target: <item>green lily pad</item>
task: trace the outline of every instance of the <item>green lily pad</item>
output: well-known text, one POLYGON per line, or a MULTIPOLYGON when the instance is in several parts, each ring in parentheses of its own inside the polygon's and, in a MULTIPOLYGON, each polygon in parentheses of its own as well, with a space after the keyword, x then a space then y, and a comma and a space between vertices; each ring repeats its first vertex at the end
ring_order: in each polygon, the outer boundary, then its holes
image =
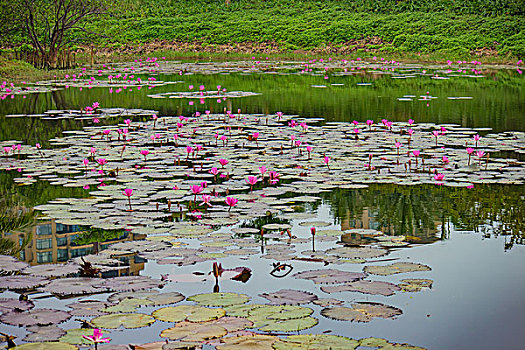
POLYGON ((402 279, 401 282, 403 283, 398 284, 402 291, 407 292, 418 292, 422 290, 424 288, 431 288, 433 283, 433 280, 427 279, 402 279))
POLYGON ((152 315, 157 319, 161 321, 170 322, 178 322, 186 320, 192 322, 202 322, 217 319, 224 316, 226 312, 223 308, 208 308, 200 306, 190 305, 181 305, 179 306, 171 307, 167 307, 156 310, 152 315))
POLYGON ((128 328, 139 328, 147 326, 155 322, 154 318, 148 315, 139 313, 130 314, 120 313, 116 313, 97 317, 91 321, 96 327, 109 329, 113 329, 121 327, 128 328))
POLYGON ((260 327, 260 330, 268 332, 294 332, 310 328, 318 324, 318 320, 312 317, 305 317, 301 318, 284 320, 272 320, 268 319, 265 321, 266 323, 264 326, 260 327))
POLYGON ((122 300, 116 305, 108 307, 102 311, 109 313, 129 313, 133 312, 140 306, 146 306, 154 303, 146 299, 127 298, 122 300))
POLYGON ((357 348, 360 344, 357 340, 341 336, 331 335, 323 335, 308 334, 304 335, 292 335, 280 340, 282 341, 274 345, 275 350, 289 350, 293 349, 306 350, 352 350, 357 348))
POLYGON ((280 342, 280 338, 275 336, 259 334, 252 334, 250 335, 243 335, 235 337, 228 337, 221 339, 222 344, 219 345, 215 348, 218 350, 273 350, 275 345, 280 342))
POLYGON ((201 305, 210 306, 222 307, 223 306, 229 306, 239 304, 243 304, 249 301, 251 299, 246 295, 242 294, 230 293, 210 293, 206 294, 200 294, 192 296, 187 298, 187 300, 196 302, 201 305))
POLYGON ((86 336, 93 336, 93 329, 85 328, 79 328, 77 329, 69 329, 67 330, 65 335, 61 337, 60 337, 59 341, 65 343, 79 345, 90 345, 94 343, 82 337, 85 335, 86 336))

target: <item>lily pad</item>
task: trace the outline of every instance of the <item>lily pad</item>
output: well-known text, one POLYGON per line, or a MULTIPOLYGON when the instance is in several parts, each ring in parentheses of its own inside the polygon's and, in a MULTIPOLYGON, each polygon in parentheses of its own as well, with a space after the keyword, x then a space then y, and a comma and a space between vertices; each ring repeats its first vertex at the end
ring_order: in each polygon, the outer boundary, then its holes
POLYGON ((284 305, 282 304, 293 305, 302 304, 311 302, 317 299, 316 295, 312 293, 303 291, 288 289, 283 289, 276 292, 270 293, 262 293, 258 295, 269 300, 271 304, 284 305))
POLYGON ((161 321, 170 322, 190 321, 191 322, 202 322, 217 319, 225 315, 225 310, 221 308, 208 308, 200 306, 190 305, 181 305, 179 306, 162 308, 157 310, 153 313, 153 317, 161 321))
POLYGON ((27 276, 19 275, 17 276, 0 276, 0 289, 17 290, 22 290, 33 289, 47 284, 50 282, 48 279, 41 277, 27 276))
POLYGON ((31 326, 26 328, 30 333, 27 334, 23 340, 27 342, 40 342, 59 341, 57 340, 67 332, 59 327, 55 325, 49 325, 47 326, 31 326))
POLYGON ((357 292, 374 295, 381 295, 388 296, 392 295, 397 291, 401 290, 401 288, 394 284, 388 282, 380 281, 373 281, 362 280, 337 286, 325 286, 321 287, 321 291, 328 293, 343 292, 341 291, 357 292))
POLYGON ((228 333, 226 329, 216 324, 201 323, 185 322, 179 322, 173 327, 162 331, 160 335, 161 337, 179 341, 187 341, 191 342, 196 341, 203 341, 216 338, 220 338, 228 333))
POLYGON ((321 315, 322 315, 328 318, 342 321, 363 322, 369 322, 374 318, 379 318, 392 319, 402 314, 402 310, 394 307, 379 303, 364 302, 353 303, 351 308, 345 307, 336 307, 326 308, 321 311, 321 315))
POLYGON ((311 270, 299 272, 291 276, 293 277, 303 279, 311 280, 318 284, 342 283, 349 282, 353 282, 361 279, 366 277, 368 275, 365 273, 351 272, 334 269, 319 269, 317 270, 311 270))
POLYGON ((308 317, 299 318, 295 319, 281 320, 273 320, 267 319, 264 326, 260 327, 260 330, 267 332, 297 332, 301 330, 307 329, 317 325, 318 321, 317 319, 308 316, 308 317))
POLYGON ((12 311, 4 314, 0 317, 0 321, 7 324, 18 326, 34 326, 38 325, 41 326, 53 324, 57 324, 67 320, 72 316, 67 312, 58 310, 50 309, 45 309, 35 309, 23 312, 12 311))
POLYGON ((222 344, 216 347, 217 350, 273 350, 275 345, 280 342, 280 338, 275 336, 259 334, 254 334, 250 335, 243 335, 235 337, 228 337, 221 339, 222 344))
POLYGON ((207 294, 200 294, 192 296, 187 298, 188 301, 193 301, 201 305, 219 307, 235 305, 239 304, 243 304, 249 301, 251 299, 246 295, 242 294, 230 293, 211 293, 207 294))
POLYGON ((73 350, 78 349, 77 347, 71 344, 64 343, 60 342, 40 342, 38 343, 28 343, 17 346, 12 349, 19 350, 73 350))
POLYGON ((90 345, 94 343, 89 340, 82 337, 85 336, 93 336, 93 329, 85 328, 77 328, 75 329, 68 329, 65 335, 63 335, 58 341, 65 343, 79 345, 90 345))
POLYGON ((358 341, 353 339, 341 336, 320 334, 322 335, 309 334, 304 335, 291 335, 285 338, 281 339, 281 342, 275 344, 274 349, 277 350, 289 350, 293 349, 306 350, 351 350, 355 349, 360 345, 358 341))
POLYGON ((21 311, 25 311, 33 308, 34 306, 33 302, 32 301, 28 301, 11 298, 0 298, 0 313, 4 313, 16 310, 21 311))
POLYGON ((402 273, 412 272, 419 271, 430 271, 431 269, 429 266, 421 264, 408 262, 398 262, 390 265, 380 266, 365 266, 364 271, 371 274, 384 276, 402 273))
POLYGON ((155 322, 154 318, 148 315, 139 313, 128 314, 122 313, 115 313, 117 314, 112 314, 100 316, 95 318, 91 321, 93 325, 100 328, 113 329, 121 327, 128 328, 139 328, 147 326, 155 322))
POLYGON ((418 292, 422 290, 424 288, 432 288, 433 280, 427 279, 402 279, 401 282, 403 283, 398 284, 402 291, 407 292, 418 292))

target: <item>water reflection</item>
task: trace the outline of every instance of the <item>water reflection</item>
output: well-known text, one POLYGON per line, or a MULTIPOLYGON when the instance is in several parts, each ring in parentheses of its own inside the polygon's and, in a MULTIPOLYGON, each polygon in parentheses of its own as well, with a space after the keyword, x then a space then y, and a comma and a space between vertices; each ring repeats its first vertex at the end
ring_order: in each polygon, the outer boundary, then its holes
MULTIPOLYGON (((510 249, 515 244, 525 244, 524 202, 525 186, 506 186, 502 185, 480 186, 471 189, 431 186, 370 185, 370 188, 349 190, 338 189, 323 196, 329 202, 335 217, 343 230, 354 229, 377 229, 388 235, 401 235, 408 236, 407 240, 416 243, 429 243, 448 238, 450 224, 454 225, 455 230, 481 232, 486 239, 492 236, 506 236, 505 249, 510 249)), ((353 237, 367 242, 365 236, 359 237, 353 237)))

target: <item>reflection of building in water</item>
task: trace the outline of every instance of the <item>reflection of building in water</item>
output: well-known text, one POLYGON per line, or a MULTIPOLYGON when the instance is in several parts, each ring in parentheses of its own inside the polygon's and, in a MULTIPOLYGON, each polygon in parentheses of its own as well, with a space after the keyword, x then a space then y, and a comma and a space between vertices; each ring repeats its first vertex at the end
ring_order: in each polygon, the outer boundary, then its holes
MULTIPOLYGON (((54 219, 32 227, 25 232, 14 232, 2 234, 4 238, 14 241, 21 246, 25 236, 32 233, 32 240, 21 250, 19 259, 32 265, 36 265, 46 263, 58 263, 65 262, 71 259, 95 253, 106 248, 110 245, 119 242, 132 241, 139 238, 131 232, 125 231, 118 237, 109 241, 80 244, 75 243, 76 239, 83 234, 78 225, 65 225, 58 222, 57 224, 54 219)), ((113 258, 121 261, 124 268, 110 272, 104 273, 104 277, 131 275, 138 275, 140 271, 144 268, 145 259, 138 257, 134 253, 115 256, 113 258)))
MULTIPOLYGON (((372 209, 368 208, 364 208, 360 216, 351 213, 350 210, 341 220, 341 230, 343 231, 351 229, 371 229, 381 231, 386 235, 395 236, 401 235, 415 237, 412 241, 422 243, 431 243, 441 239, 439 238, 447 236, 442 232, 445 228, 441 221, 432 221, 432 226, 425 226, 420 223, 415 222, 403 223, 396 223, 394 218, 390 219, 388 225, 383 224, 377 220, 378 213, 372 209)), ((359 240, 361 237, 353 237, 353 239, 359 240)))

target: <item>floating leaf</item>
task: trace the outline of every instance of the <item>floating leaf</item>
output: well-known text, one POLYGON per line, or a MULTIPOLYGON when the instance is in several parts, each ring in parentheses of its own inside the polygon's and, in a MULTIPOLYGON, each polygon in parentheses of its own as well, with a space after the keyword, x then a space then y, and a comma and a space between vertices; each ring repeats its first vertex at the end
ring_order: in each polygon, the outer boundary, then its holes
POLYGON ((59 341, 57 340, 67 332, 55 325, 50 325, 48 326, 34 326, 26 327, 27 331, 32 332, 27 334, 23 340, 27 342, 40 342, 59 341))
POLYGON ((158 280, 145 276, 124 276, 122 277, 116 277, 109 279, 104 280, 104 282, 100 284, 101 287, 116 291, 136 291, 146 289, 150 289, 164 286, 165 282, 158 280))
POLYGON ((341 283, 349 282, 353 282, 361 279, 366 277, 368 275, 365 273, 361 273, 344 271, 335 269, 320 269, 316 270, 311 270, 299 272, 291 276, 293 277, 303 279, 311 280, 318 284, 341 283))
POLYGON ((355 349, 360 345, 358 341, 347 337, 332 335, 323 335, 307 334, 305 335, 292 335, 282 339, 281 342, 275 344, 274 349, 277 350, 289 350, 293 349, 306 350, 351 350, 355 349))
POLYGON ((433 280, 427 279, 402 279, 401 282, 403 283, 398 284, 402 291, 407 292, 418 292, 422 290, 424 288, 431 288, 433 283, 433 280))
POLYGON ((239 304, 243 304, 249 301, 251 299, 246 295, 242 294, 230 293, 211 293, 207 294, 200 294, 192 296, 187 298, 188 301, 193 301, 199 304, 207 306, 217 306, 215 307, 229 306, 239 304))
POLYGON ((45 291, 53 294, 64 295, 74 295, 89 294, 108 291, 106 287, 99 287, 104 284, 104 280, 99 278, 64 278, 62 279, 57 279, 50 282, 49 284, 42 288, 45 291))
POLYGON ((384 266, 365 266, 364 271, 371 274, 384 276, 396 274, 403 273, 418 271, 430 271, 431 269, 429 266, 421 264, 408 262, 398 262, 393 264, 384 266))
POLYGON ((191 305, 181 305, 179 306, 162 308, 157 310, 153 313, 153 317, 161 321, 170 322, 178 322, 186 320, 192 322, 199 322, 208 321, 212 320, 217 319, 225 315, 225 310, 221 308, 212 308, 214 309, 199 306, 191 305))
POLYGON ((366 294, 379 295, 390 296, 401 289, 396 285, 388 282, 378 281, 373 281, 361 280, 358 281, 337 286, 325 286, 321 287, 321 290, 326 293, 332 293, 345 291, 354 292, 358 292, 366 294))
POLYGON ((20 275, 18 276, 0 276, 0 289, 17 290, 23 290, 32 289, 48 284, 50 281, 47 279, 42 277, 26 276, 20 275))
POLYGON ((225 316, 220 318, 216 320, 206 322, 209 324, 215 324, 220 326, 226 329, 229 333, 242 330, 248 328, 252 328, 253 322, 246 318, 225 316))
POLYGON ((270 293, 262 293, 258 295, 269 300, 271 304, 276 304, 280 305, 285 304, 292 305, 308 303, 312 301, 317 299, 316 295, 312 293, 303 291, 288 289, 283 289, 276 292, 270 293))
POLYGON ((403 313, 400 309, 380 303, 364 302, 353 303, 351 308, 345 307, 338 307, 326 308, 321 311, 322 315, 328 318, 344 321, 363 322, 370 322, 374 317, 381 318, 395 318, 403 313))
POLYGON ((81 345, 90 345, 94 343, 87 339, 83 338, 83 336, 93 336, 93 329, 87 328, 78 328, 74 329, 68 329, 65 334, 58 340, 61 342, 70 344, 81 345))
POLYGON ((110 306, 102 310, 103 312, 110 313, 129 313, 133 312, 140 306, 147 306, 152 304, 152 302, 146 299, 127 298, 122 300, 116 305, 110 306))
POLYGON ((30 326, 39 325, 41 326, 53 324, 57 324, 67 320, 72 316, 67 312, 58 310, 48 309, 34 309, 28 311, 20 312, 14 311, 6 313, 0 316, 0 321, 1 321, 7 324, 18 326, 30 326))
POLYGON ((4 313, 12 311, 16 309, 20 311, 23 311, 31 309, 35 306, 34 305, 32 301, 28 301, 11 298, 0 298, 0 313, 4 313))
POLYGON ((9 273, 16 272, 28 267, 30 265, 28 264, 20 261, 14 257, 9 255, 0 255, 0 271, 4 271, 9 273))
POLYGON ((267 319, 265 325, 259 328, 260 330, 268 332, 294 332, 310 328, 314 326, 318 323, 317 319, 310 317, 305 317, 303 318, 292 319, 284 320, 273 320, 267 319))
POLYGON ((327 254, 332 254, 337 256, 341 258, 354 259, 367 259, 379 257, 386 255, 389 252, 385 249, 374 248, 366 247, 339 247, 337 248, 333 248, 326 251, 327 254))
POLYGON ((168 338, 172 340, 185 341, 193 342, 198 340, 198 342, 222 337, 228 333, 226 329, 216 324, 201 323, 185 322, 179 322, 173 327, 162 331, 160 336, 164 338, 168 338))
POLYGON ((17 346, 12 349, 17 350, 72 350, 79 349, 75 346, 70 344, 59 342, 45 342, 41 343, 28 343, 17 346))
POLYGON ((149 315, 138 313, 130 314, 118 313, 116 314, 112 314, 100 316, 95 318, 91 321, 96 327, 103 328, 112 329, 121 327, 128 328, 139 328, 147 326, 155 322, 155 319, 149 315))
POLYGON ((110 303, 92 300, 88 300, 86 301, 80 301, 66 305, 74 310, 69 311, 71 315, 76 316, 99 316, 107 313, 102 310, 111 305, 110 303))
POLYGON ((245 335, 234 337, 228 337, 221 339, 222 344, 216 346, 216 350, 273 350, 275 345, 281 340, 278 337, 274 336, 258 334, 251 335, 245 335))

